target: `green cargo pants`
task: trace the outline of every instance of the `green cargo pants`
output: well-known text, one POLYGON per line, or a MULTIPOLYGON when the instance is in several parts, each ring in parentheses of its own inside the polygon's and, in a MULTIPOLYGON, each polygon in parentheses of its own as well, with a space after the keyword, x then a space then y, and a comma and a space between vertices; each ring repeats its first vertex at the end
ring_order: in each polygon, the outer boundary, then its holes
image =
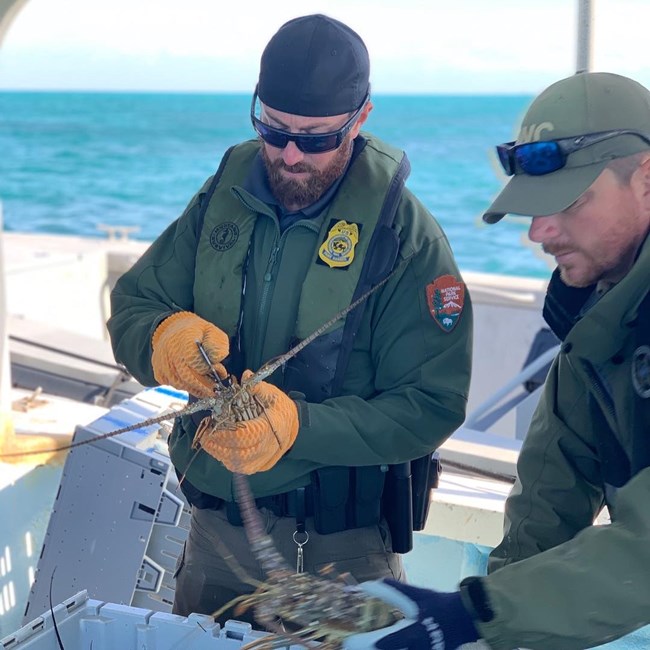
MULTIPOLYGON (((261 567, 253 556, 243 527, 230 524, 227 519, 225 509, 213 510, 193 508, 189 535, 177 564, 175 575, 176 583, 173 613, 185 616, 194 613, 212 614, 236 597, 254 591, 254 586, 243 582, 232 570, 232 560, 225 556, 231 555, 253 580, 261 581, 265 580, 261 567)), ((387 577, 405 581, 401 556, 392 552, 390 535, 387 524, 383 520, 379 525, 352 529, 322 536, 314 530, 313 518, 307 517, 305 524, 309 539, 303 547, 304 571, 314 574, 329 564, 334 564, 334 574, 348 573, 358 582, 387 577)), ((297 521, 291 517, 278 517, 266 508, 260 510, 267 532, 271 536, 276 547, 291 567, 296 568, 298 547, 293 538, 297 521)), ((219 622, 234 619, 252 623, 254 628, 261 629, 253 618, 252 609, 236 616, 231 608, 218 618, 219 622)))

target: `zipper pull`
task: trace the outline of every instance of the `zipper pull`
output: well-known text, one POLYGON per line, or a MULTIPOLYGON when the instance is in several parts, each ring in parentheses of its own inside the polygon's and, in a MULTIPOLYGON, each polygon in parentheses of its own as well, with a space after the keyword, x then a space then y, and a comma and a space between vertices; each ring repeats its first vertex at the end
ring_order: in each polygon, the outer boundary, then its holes
POLYGON ((272 272, 273 268, 275 264, 279 248, 278 246, 275 246, 271 253, 267 267, 267 270, 264 276, 264 282, 269 282, 273 279, 272 272))

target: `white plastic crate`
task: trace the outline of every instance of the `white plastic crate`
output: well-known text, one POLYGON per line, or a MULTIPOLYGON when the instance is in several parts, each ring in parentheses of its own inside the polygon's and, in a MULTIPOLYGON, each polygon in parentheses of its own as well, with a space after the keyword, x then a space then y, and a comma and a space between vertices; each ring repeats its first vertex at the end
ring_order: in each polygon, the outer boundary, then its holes
POLYGON ((146 390, 114 407, 102 417, 85 426, 76 428, 73 442, 85 441, 89 443, 71 450, 67 458, 47 529, 35 576, 24 610, 22 625, 48 608, 50 601, 50 580, 56 568, 52 589, 53 603, 61 602, 84 589, 94 599, 170 613, 174 590, 173 569, 187 534, 187 507, 164 444, 157 436, 160 425, 144 427, 106 439, 95 439, 107 432, 157 416, 174 405, 183 406, 187 395, 164 387, 146 390))
POLYGON ((250 624, 238 621, 227 621, 223 628, 208 615, 192 614, 187 617, 89 599, 86 591, 82 591, 58 605, 0 641, 1 650, 59 650, 61 646, 56 635, 54 620, 64 650, 78 650, 90 648, 97 650, 235 650, 268 634, 253 630, 250 624))

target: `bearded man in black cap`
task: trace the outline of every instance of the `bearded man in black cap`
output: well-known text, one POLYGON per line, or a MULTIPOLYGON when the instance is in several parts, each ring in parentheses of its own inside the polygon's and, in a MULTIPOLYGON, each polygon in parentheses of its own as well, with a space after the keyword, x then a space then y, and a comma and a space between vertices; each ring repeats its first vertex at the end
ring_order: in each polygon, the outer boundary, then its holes
POLYGON ((424 206, 403 186, 409 168, 405 153, 360 130, 371 110, 368 53, 362 39, 346 25, 320 14, 290 20, 275 34, 263 52, 258 85, 252 99, 251 119, 258 138, 232 147, 177 221, 173 222, 114 288, 109 329, 116 358, 144 385, 166 384, 188 391, 191 400, 214 396, 215 387, 232 376, 242 378, 292 347, 382 280, 387 281, 366 300, 252 390, 264 407, 262 413, 202 436, 197 452, 197 427, 207 412, 177 420, 169 442, 170 455, 192 508, 191 528, 177 567, 174 613, 212 613, 236 596, 253 591, 237 577, 215 547, 217 539, 256 580, 265 579, 247 544, 232 486, 232 472, 246 473, 269 535, 290 564, 311 573, 330 563, 360 581, 381 577, 404 578, 400 554, 409 548, 411 493, 393 488, 407 483, 409 461, 430 455, 464 420, 470 374, 472 317, 468 296, 444 233, 424 206), (211 362, 211 369, 196 344, 200 342, 211 362))

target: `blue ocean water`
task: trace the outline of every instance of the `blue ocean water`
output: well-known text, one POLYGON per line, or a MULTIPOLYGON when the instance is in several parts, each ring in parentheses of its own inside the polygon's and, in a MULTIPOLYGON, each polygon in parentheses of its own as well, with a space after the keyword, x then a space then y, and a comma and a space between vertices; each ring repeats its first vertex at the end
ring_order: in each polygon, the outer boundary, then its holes
MULTIPOLYGON (((0 198, 3 202, 5 228, 10 231, 99 236, 98 224, 138 226, 137 239, 152 240, 181 213, 188 201, 217 166, 223 153, 230 145, 253 136, 248 116, 250 97, 246 95, 206 94, 0 92, 0 198)), ((526 242, 527 218, 512 218, 495 226, 485 226, 479 218, 503 183, 492 154, 495 144, 509 140, 531 97, 522 96, 374 96, 374 109, 366 125, 369 131, 406 151, 413 169, 407 184, 444 227, 462 270, 544 277, 549 275, 549 265, 526 242)))

